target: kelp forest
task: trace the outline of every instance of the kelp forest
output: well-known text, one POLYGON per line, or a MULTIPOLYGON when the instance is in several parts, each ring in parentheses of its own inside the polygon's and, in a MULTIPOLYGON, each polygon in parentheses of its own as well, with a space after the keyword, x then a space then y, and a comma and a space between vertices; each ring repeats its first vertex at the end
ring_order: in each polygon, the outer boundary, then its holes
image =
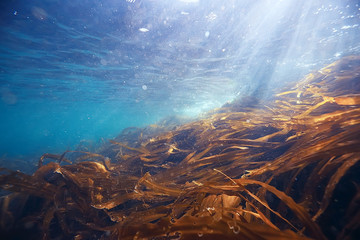
POLYGON ((339 239, 343 240, 360 239, 360 56, 348 56, 306 76, 296 84, 280 90, 269 100, 246 98, 236 100, 210 112, 200 119, 177 124, 167 121, 140 129, 136 128, 127 129, 96 151, 67 151, 61 154, 45 153, 39 160, 38 169, 31 175, 1 167, 0 184, 2 190, 0 218, 1 239, 151 239, 155 240, 176 239, 264 239, 268 240, 291 239, 339 239))

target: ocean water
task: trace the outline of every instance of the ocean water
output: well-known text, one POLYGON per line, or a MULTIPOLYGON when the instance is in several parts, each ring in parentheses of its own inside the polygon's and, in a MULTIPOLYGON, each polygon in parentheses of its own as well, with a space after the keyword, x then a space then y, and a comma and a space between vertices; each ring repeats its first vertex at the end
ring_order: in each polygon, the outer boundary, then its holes
POLYGON ((0 4, 0 163, 6 167, 24 170, 27 163, 32 164, 44 153, 61 153, 67 150, 75 150, 81 144, 93 149, 117 135, 127 127, 141 127, 175 115, 191 117, 196 117, 205 112, 238 98, 267 98, 276 90, 287 84, 296 82, 306 74, 344 56, 360 53, 360 3, 355 0, 300 1, 296 0, 279 1, 261 0, 230 1, 202 0, 113 0, 106 1, 84 0, 61 1, 53 0, 4 0, 0 4))

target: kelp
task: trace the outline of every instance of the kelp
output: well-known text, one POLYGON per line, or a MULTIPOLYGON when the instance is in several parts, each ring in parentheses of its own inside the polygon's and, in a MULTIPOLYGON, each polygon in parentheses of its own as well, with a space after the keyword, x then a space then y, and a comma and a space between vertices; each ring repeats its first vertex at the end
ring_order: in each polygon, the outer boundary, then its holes
POLYGON ((360 174, 360 56, 349 56, 307 75, 293 87, 284 89, 273 97, 272 101, 262 102, 258 99, 239 99, 210 112, 201 119, 176 125, 171 120, 141 129, 133 128, 127 130, 96 152, 80 151, 67 151, 61 154, 45 154, 40 158, 37 171, 32 175, 1 168, 0 188, 14 193, 4 195, 0 200, 0 218, 1 238, 9 239, 210 239, 356 239, 360 233, 360 174), (45 159, 56 161, 44 164, 45 159))

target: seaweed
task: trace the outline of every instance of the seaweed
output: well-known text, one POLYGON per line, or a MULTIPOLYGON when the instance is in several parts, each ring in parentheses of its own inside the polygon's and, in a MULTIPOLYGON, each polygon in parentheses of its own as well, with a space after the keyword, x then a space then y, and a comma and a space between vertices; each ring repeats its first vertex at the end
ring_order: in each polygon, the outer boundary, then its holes
POLYGON ((124 130, 122 134, 102 147, 98 152, 78 151, 67 151, 61 154, 45 154, 40 158, 37 171, 31 175, 2 168, 0 174, 0 188, 12 192, 0 198, 0 237, 9 239, 193 239, 356 239, 360 232, 360 180, 358 172, 360 164, 360 80, 360 56, 348 56, 306 76, 293 87, 284 89, 266 102, 256 98, 256 105, 251 105, 250 99, 239 99, 207 114, 202 118, 192 121, 183 121, 175 126, 172 121, 167 121, 142 129, 135 128, 124 130), (56 160, 44 165, 44 159, 56 160))

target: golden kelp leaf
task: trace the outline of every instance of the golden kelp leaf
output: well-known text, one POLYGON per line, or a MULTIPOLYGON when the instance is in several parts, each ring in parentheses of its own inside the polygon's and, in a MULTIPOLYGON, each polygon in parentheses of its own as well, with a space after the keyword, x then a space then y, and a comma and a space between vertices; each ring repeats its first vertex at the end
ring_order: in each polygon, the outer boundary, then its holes
POLYGON ((295 93, 298 95, 299 91, 297 90, 290 90, 292 91, 288 91, 277 94, 274 96, 281 96, 290 94, 295 93))
POLYGON ((327 186, 326 185, 324 196, 320 207, 318 211, 314 216, 313 219, 314 221, 324 212, 330 201, 334 190, 340 180, 344 175, 348 169, 355 165, 359 160, 360 162, 360 157, 357 152, 356 154, 347 154, 346 160, 343 163, 337 170, 335 174, 333 175, 332 176, 327 186))
POLYGON ((262 187, 271 192, 275 195, 291 209, 296 215, 307 227, 317 239, 326 239, 326 238, 322 233, 319 227, 311 218, 307 211, 301 206, 296 203, 292 198, 288 196, 283 192, 278 190, 274 187, 265 183, 259 181, 247 179, 234 179, 234 181, 241 185, 246 184, 254 184, 262 186, 262 187))
POLYGON ((140 156, 141 161, 148 162, 154 162, 160 160, 161 158, 157 156, 140 156))
POLYGON ((51 220, 55 217, 54 216, 56 209, 55 207, 51 207, 50 209, 47 209, 46 213, 45 213, 42 225, 43 230, 46 234, 48 237, 49 239, 50 237, 49 231, 50 225, 51 220))
POLYGON ((218 221, 216 221, 210 216, 197 218, 192 216, 185 216, 175 221, 174 225, 170 225, 168 232, 173 233, 177 232, 181 233, 181 239, 240 239, 255 240, 262 239, 266 240, 285 239, 291 239, 304 240, 309 238, 302 237, 290 231, 279 231, 271 228, 265 225, 244 223, 235 221, 231 218, 225 217, 218 221))
POLYGON ((78 152, 86 154, 77 158, 77 161, 82 161, 86 159, 93 158, 97 158, 104 159, 105 157, 103 155, 95 153, 87 152, 80 151, 78 152))
MULTIPOLYGON (((255 195, 248 190, 242 185, 238 183, 239 182, 231 178, 222 172, 216 169, 213 169, 216 171, 222 174, 239 187, 241 188, 237 189, 234 190, 238 190, 243 191, 245 192, 262 205, 264 206, 282 219, 288 223, 288 224, 296 229, 289 221, 284 218, 277 212, 270 208, 267 203, 261 200, 255 195)), ((259 208, 254 205, 253 202, 243 196, 244 195, 239 194, 240 199, 241 198, 249 205, 254 209, 255 209, 261 220, 269 226, 277 230, 279 229, 261 212, 259 208)), ((211 187, 217 188, 226 189, 226 186, 217 186, 213 186, 211 187)), ((235 186, 230 186, 231 189, 235 186)))
POLYGON ((338 105, 360 105, 360 95, 349 95, 347 96, 343 96, 335 97, 334 100, 338 105))
POLYGON ((238 206, 240 202, 240 198, 237 196, 231 196, 224 194, 221 195, 222 199, 222 203, 224 208, 234 208, 238 206))
POLYGON ((108 140, 113 144, 118 145, 127 149, 141 153, 146 154, 150 154, 150 151, 143 147, 139 148, 136 148, 130 147, 122 143, 111 140, 108 140))
POLYGON ((99 209, 105 209, 109 210, 114 208, 118 206, 131 199, 136 199, 140 197, 139 193, 133 192, 129 192, 131 193, 122 194, 115 196, 111 199, 105 202, 94 204, 90 205, 93 207, 99 209))
POLYGON ((156 183, 151 180, 151 175, 148 173, 147 173, 139 180, 138 184, 141 185, 143 185, 158 192, 171 196, 175 196, 176 197, 180 195, 183 191, 175 188, 169 188, 156 183))
POLYGON ((65 158, 65 154, 69 152, 70 151, 65 151, 64 153, 60 155, 47 153, 43 154, 40 158, 38 164, 38 168, 40 168, 43 164, 44 159, 50 159, 57 160, 59 164, 63 161, 67 162, 71 164, 71 160, 70 162, 69 160, 65 158))
MULTIPOLYGON (((18 171, 14 171, 6 169, 7 174, 2 173, 0 176, 0 187, 8 191, 16 192, 20 192, 29 194, 47 199, 51 199, 55 194, 56 190, 52 185, 44 180, 43 177, 44 172, 49 173, 47 167, 43 166, 32 176, 22 173, 18 171)), ((51 163, 47 165, 52 165, 50 173, 53 173, 53 170, 59 165, 55 163, 51 163)))

